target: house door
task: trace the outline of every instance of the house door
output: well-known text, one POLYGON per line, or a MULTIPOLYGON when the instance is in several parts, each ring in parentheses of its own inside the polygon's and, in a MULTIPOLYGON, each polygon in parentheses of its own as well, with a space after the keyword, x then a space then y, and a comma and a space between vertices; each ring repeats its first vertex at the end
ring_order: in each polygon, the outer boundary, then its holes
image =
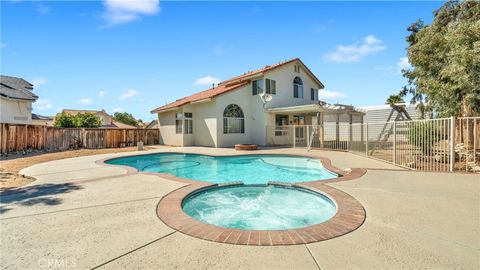
POLYGON ((297 140, 304 140, 305 138, 305 116, 301 115, 294 115, 293 120, 294 125, 299 126, 301 127, 295 127, 295 136, 297 140))

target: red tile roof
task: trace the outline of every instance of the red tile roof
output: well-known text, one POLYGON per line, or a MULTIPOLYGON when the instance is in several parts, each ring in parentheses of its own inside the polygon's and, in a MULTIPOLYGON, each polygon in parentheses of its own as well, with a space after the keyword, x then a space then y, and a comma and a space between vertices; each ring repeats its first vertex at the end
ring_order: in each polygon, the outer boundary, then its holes
POLYGON ((299 61, 307 71, 312 78, 322 87, 324 86, 307 67, 303 63, 299 58, 295 58, 290 60, 271 65, 252 71, 247 72, 243 74, 221 82, 218 86, 177 100, 176 101, 157 108, 151 111, 151 113, 155 113, 178 108, 189 103, 215 97, 222 94, 236 89, 246 85, 250 83, 250 78, 253 76, 258 75, 285 65, 297 61, 299 61))

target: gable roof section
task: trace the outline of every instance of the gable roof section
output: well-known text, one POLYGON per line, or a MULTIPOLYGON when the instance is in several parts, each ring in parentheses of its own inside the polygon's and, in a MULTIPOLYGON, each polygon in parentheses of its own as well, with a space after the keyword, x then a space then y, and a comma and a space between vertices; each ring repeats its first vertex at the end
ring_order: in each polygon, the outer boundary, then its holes
POLYGON ((0 78, 0 96, 13 99, 17 99, 34 101, 38 99, 37 95, 33 94, 32 89, 33 91, 33 85, 21 78, 14 77, 1 75, 0 78))
POLYGON ((324 86, 321 82, 302 61, 298 58, 294 58, 294 59, 289 60, 272 65, 268 65, 262 68, 252 71, 247 72, 242 75, 234 77, 230 79, 224 81, 219 84, 228 83, 234 81, 252 77, 260 74, 264 74, 270 71, 286 65, 294 62, 298 61, 307 72, 307 73, 315 82, 319 84, 323 90, 324 86))
POLYGON ((324 86, 320 81, 308 68, 299 58, 295 58, 290 60, 271 65, 252 71, 247 72, 239 76, 234 77, 224 81, 218 84, 218 86, 180 99, 157 108, 151 111, 151 113, 156 113, 174 109, 177 109, 182 106, 193 102, 215 97, 217 96, 236 89, 246 85, 250 83, 251 78, 258 75, 267 73, 267 72, 294 62, 298 61, 307 72, 307 73, 315 82, 319 84, 323 90, 324 86))
POLYGON ((222 94, 233 90, 249 84, 250 80, 243 80, 227 84, 220 84, 216 87, 200 92, 194 94, 165 105, 155 109, 151 111, 151 113, 160 112, 181 107, 182 106, 193 102, 211 98, 215 97, 222 94))

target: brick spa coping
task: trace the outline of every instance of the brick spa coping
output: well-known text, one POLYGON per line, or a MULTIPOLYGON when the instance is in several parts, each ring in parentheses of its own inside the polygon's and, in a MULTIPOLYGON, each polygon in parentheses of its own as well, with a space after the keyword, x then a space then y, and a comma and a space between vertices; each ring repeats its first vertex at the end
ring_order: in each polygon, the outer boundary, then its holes
MULTIPOLYGON (((301 156, 320 160, 323 166, 328 170, 337 174, 337 178, 296 183, 290 186, 307 189, 326 196, 336 204, 337 210, 335 216, 325 222, 301 228, 284 230, 245 230, 221 227, 201 222, 187 215, 182 208, 183 200, 191 194, 200 190, 218 186, 217 184, 177 177, 170 174, 147 172, 141 172, 133 167, 109 164, 104 162, 112 159, 124 157, 106 158, 96 161, 95 164, 126 168, 128 174, 142 173, 142 174, 158 176, 162 178, 188 184, 173 191, 164 196, 157 205, 157 216, 169 227, 177 231, 190 236, 205 240, 229 244, 257 246, 275 246, 304 244, 318 242, 338 237, 349 233, 360 227, 366 219, 366 212, 360 202, 348 194, 325 184, 356 179, 364 175, 367 170, 360 168, 354 168, 348 171, 342 170, 332 165, 330 159, 308 154, 283 154, 279 155, 301 156)), ((128 155, 129 156, 165 154, 198 154, 185 152, 160 152, 156 153, 128 155)), ((240 155, 221 155, 199 154, 216 157, 235 156, 240 155)), ((242 155, 276 155, 274 154, 256 154, 251 153, 242 155)))

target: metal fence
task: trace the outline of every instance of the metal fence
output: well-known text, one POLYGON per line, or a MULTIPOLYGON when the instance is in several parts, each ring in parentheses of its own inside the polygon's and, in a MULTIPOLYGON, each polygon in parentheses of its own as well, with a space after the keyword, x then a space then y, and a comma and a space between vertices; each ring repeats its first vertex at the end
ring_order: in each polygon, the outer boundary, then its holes
POLYGON ((408 121, 357 124, 339 123, 326 123, 322 126, 315 126, 307 125, 295 126, 267 127, 267 145, 278 145, 314 149, 322 149, 348 151, 384 161, 407 168, 429 171, 457 171, 480 172, 480 117, 470 117, 468 118, 446 118, 408 121))

